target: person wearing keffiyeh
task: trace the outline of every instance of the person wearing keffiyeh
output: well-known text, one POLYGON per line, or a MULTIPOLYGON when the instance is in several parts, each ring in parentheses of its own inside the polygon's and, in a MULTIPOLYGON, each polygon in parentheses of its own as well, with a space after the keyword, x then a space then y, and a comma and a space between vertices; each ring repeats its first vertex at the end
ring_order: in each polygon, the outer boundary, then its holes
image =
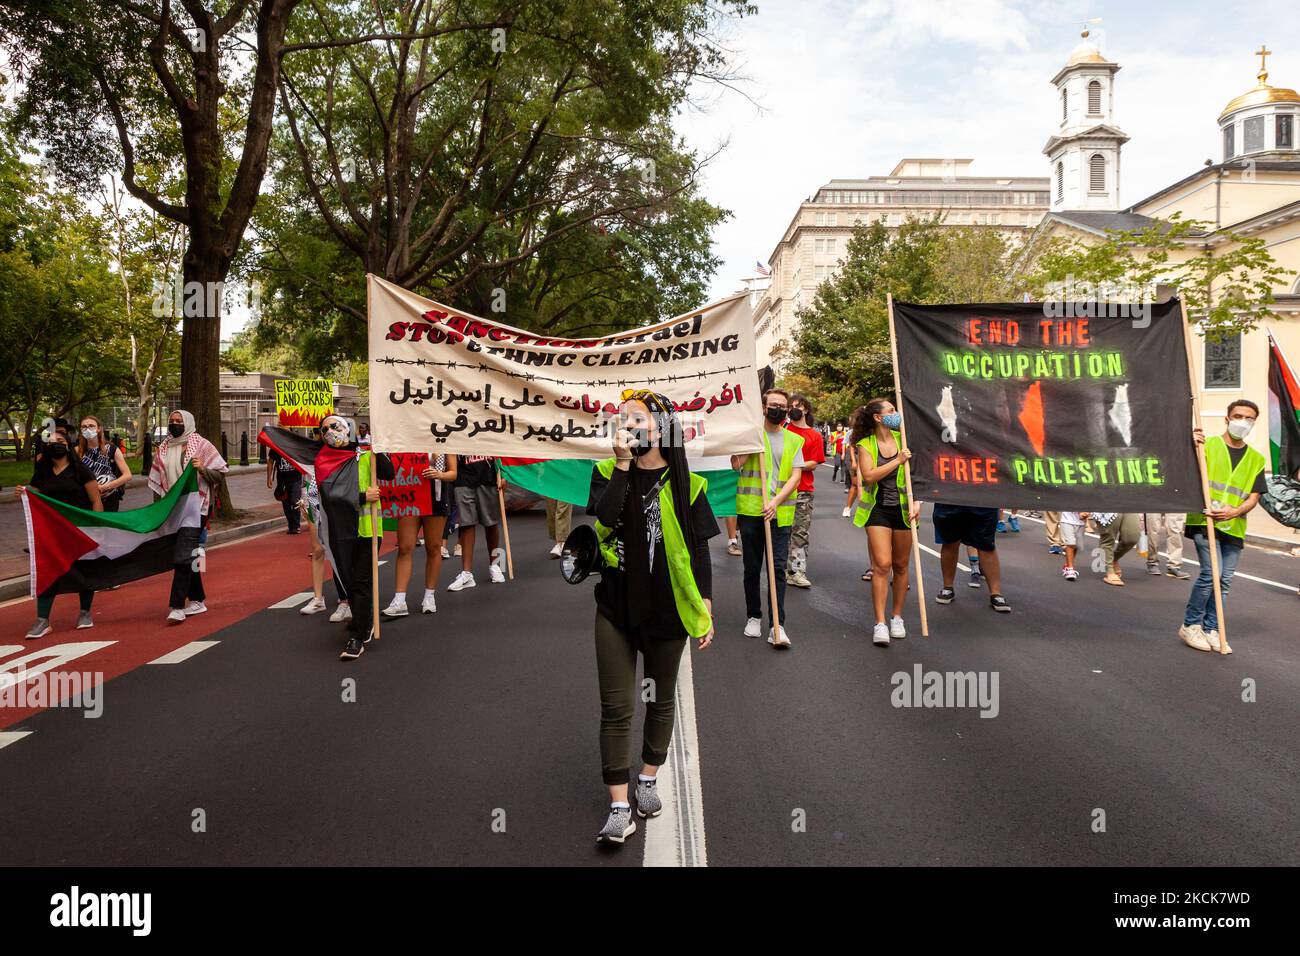
POLYGON ((199 539, 200 551, 193 560, 175 564, 169 604, 168 621, 181 624, 187 617, 207 611, 201 574, 202 558, 201 547, 206 541, 212 489, 229 470, 228 464, 213 444, 195 431, 194 417, 188 410, 171 411, 168 422, 168 435, 159 445, 147 482, 156 500, 166 494, 192 461, 197 474, 203 524, 199 539))

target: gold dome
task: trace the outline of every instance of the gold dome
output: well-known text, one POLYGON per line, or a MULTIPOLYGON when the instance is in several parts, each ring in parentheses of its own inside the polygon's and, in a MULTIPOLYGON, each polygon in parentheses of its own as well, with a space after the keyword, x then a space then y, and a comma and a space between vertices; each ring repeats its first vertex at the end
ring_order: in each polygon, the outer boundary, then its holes
POLYGON ((1100 53, 1099 49, 1094 45, 1085 41, 1074 48, 1067 62, 1067 66, 1071 66, 1092 63, 1109 63, 1100 53))
POLYGON ((1257 76, 1257 86, 1229 102, 1220 115, 1220 119, 1243 108, 1274 103, 1300 103, 1300 94, 1293 89, 1270 86, 1267 82, 1269 75, 1265 67, 1266 57, 1272 53, 1263 46, 1255 54, 1261 56, 1260 70, 1257 76))

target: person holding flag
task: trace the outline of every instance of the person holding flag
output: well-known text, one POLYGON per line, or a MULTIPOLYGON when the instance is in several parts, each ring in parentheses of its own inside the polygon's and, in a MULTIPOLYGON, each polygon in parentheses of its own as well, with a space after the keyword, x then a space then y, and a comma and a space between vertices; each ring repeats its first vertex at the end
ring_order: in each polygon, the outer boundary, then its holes
MULTIPOLYGON (((48 469, 35 475, 30 486, 49 498, 83 510, 104 511, 99 484, 90 469, 77 457, 71 454, 66 434, 57 430, 50 437, 43 451, 49 463, 48 469)), ((52 630, 50 619, 54 598, 58 592, 56 583, 36 596, 37 618, 25 636, 29 640, 36 640, 49 634, 52 630)), ((83 589, 78 592, 81 610, 75 628, 84 629, 94 627, 91 611, 94 590, 83 589)), ((14 495, 20 498, 26 491, 25 486, 17 486, 14 495)))
POLYGON ((340 597, 349 601, 348 636, 339 660, 350 661, 359 658, 375 633, 370 611, 372 599, 372 536, 383 536, 382 524, 374 528, 370 506, 380 501, 377 480, 392 480, 396 473, 390 458, 359 444, 354 420, 331 413, 320 422, 321 440, 315 440, 275 426, 265 426, 257 440, 286 459, 315 484, 319 497, 318 526, 340 597))
POLYGON ((194 417, 189 411, 179 409, 169 413, 168 434, 159 445, 148 477, 148 485, 157 500, 163 498, 182 477, 188 464, 193 463, 198 477, 198 491, 202 523, 195 555, 175 563, 169 605, 168 621, 181 624, 190 616, 206 612, 205 593, 201 577, 202 563, 202 545, 206 543, 211 501, 211 489, 229 470, 228 464, 212 443, 195 431, 194 417))
POLYGON ((625 390, 613 444, 614 457, 598 462, 592 474, 591 493, 603 572, 596 588, 595 647, 601 702, 600 741, 602 775, 611 799, 609 818, 596 837, 598 843, 620 844, 637 829, 628 799, 630 730, 638 694, 637 653, 642 655, 644 678, 654 690, 646 704, 641 767, 637 785, 637 814, 642 818, 659 816, 663 802, 655 787, 658 768, 666 762, 675 719, 675 690, 679 663, 688 638, 698 639, 700 650, 710 647, 713 636, 711 559, 707 541, 720 532, 707 496, 707 480, 690 472, 685 453, 682 426, 670 399, 648 390, 625 390))
POLYGON ((762 608, 759 581, 767 550, 764 529, 765 523, 771 530, 773 565, 770 570, 775 581, 776 607, 769 607, 770 629, 767 642, 781 648, 789 648, 791 643, 784 629, 787 556, 796 507, 792 501, 803 475, 803 437, 783 427, 789 412, 789 395, 783 389, 771 388, 764 392, 763 452, 731 456, 732 469, 739 471, 736 496, 737 521, 742 543, 743 577, 747 615, 744 636, 755 638, 761 636, 762 608), (765 473, 768 483, 765 504, 762 478, 765 473))
POLYGON ((1258 417, 1259 407, 1249 400, 1238 399, 1229 404, 1225 418, 1227 428, 1223 434, 1205 438, 1200 428, 1193 430, 1196 441, 1203 446, 1212 507, 1203 513, 1187 514, 1184 533, 1196 546, 1201 571, 1193 582, 1179 636, 1185 644, 1198 650, 1220 651, 1207 520, 1213 520, 1220 567, 1220 587, 1222 598, 1226 599, 1245 542, 1246 514, 1254 508, 1265 490, 1265 458, 1245 442, 1258 417))

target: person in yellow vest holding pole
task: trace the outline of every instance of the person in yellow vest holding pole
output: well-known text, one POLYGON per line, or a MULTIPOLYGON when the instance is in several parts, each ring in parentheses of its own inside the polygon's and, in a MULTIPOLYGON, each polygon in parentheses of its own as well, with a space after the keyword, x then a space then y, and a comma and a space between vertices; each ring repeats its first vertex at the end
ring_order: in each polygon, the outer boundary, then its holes
POLYGON ((789 545, 796 507, 794 498, 805 466, 802 450, 804 442, 802 437, 782 427, 789 413, 789 395, 782 389, 771 389, 764 393, 765 417, 763 432, 764 452, 731 456, 732 467, 739 472, 736 503, 738 528, 741 538, 747 619, 743 635, 754 638, 761 636, 762 610, 759 581, 761 569, 766 559, 765 523, 771 528, 773 563, 777 608, 769 608, 770 626, 768 644, 787 649, 791 644, 783 626, 785 620, 784 601, 789 545), (767 502, 765 507, 761 477, 765 471, 768 481, 767 502))
POLYGON ((902 613, 907 592, 912 541, 911 530, 917 519, 920 504, 908 500, 903 465, 910 457, 910 452, 902 449, 900 431, 901 415, 889 399, 875 398, 855 412, 851 442, 857 457, 861 491, 853 515, 854 525, 867 528, 868 546, 872 567, 872 598, 874 613, 873 644, 887 647, 892 639, 903 639, 906 635, 902 613), (892 571, 892 617, 886 622, 886 608, 892 571))
POLYGON ((666 762, 675 719, 675 691, 679 663, 689 637, 698 640, 701 651, 710 646, 713 636, 710 539, 720 532, 707 498, 707 480, 690 472, 685 453, 682 427, 669 398, 644 390, 624 391, 613 448, 615 457, 598 462, 593 476, 592 496, 603 571, 596 590, 595 643, 601 702, 600 741, 602 776, 611 796, 610 814, 596 842, 620 844, 637 829, 628 800, 631 726, 638 694, 646 691, 641 770, 636 788, 637 814, 642 818, 659 816, 663 804, 656 788, 657 769, 666 762), (637 651, 642 655, 644 684, 637 683, 637 651))
POLYGON ((1212 508, 1204 513, 1187 514, 1184 533, 1196 546, 1201 569, 1193 583, 1179 635, 1185 644, 1198 650, 1220 652, 1207 521, 1213 519, 1219 556, 1221 597, 1225 601, 1245 542, 1246 514, 1256 506, 1265 490, 1265 460, 1263 455, 1245 443, 1258 417, 1259 409, 1253 402, 1240 398, 1229 405, 1226 414, 1227 427, 1223 434, 1205 439, 1200 429, 1194 430, 1197 442, 1203 444, 1212 508))

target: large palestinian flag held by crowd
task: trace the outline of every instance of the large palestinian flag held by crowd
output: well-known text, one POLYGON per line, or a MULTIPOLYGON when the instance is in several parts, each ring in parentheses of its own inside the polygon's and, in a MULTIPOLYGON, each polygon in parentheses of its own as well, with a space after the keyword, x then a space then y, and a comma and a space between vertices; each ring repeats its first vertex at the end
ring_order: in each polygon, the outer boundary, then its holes
MULTIPOLYGON (((579 459, 550 459, 500 458, 502 474, 511 483, 544 497, 567 502, 579 507, 588 507, 595 460, 579 459)), ((735 515, 737 474, 730 466, 730 457, 688 458, 690 471, 707 479, 707 496, 714 514, 719 517, 735 515)))
POLYGON ((175 564, 196 559, 202 520, 197 474, 191 463, 166 496, 143 508, 114 513, 85 510, 54 500, 29 487, 22 496, 30 556, 31 593, 34 597, 53 588, 54 594, 105 589, 171 570, 175 564))
POLYGON ((1300 389, 1294 371, 1288 364, 1276 341, 1269 334, 1269 437, 1272 471, 1275 476, 1295 477, 1300 467, 1300 389))

